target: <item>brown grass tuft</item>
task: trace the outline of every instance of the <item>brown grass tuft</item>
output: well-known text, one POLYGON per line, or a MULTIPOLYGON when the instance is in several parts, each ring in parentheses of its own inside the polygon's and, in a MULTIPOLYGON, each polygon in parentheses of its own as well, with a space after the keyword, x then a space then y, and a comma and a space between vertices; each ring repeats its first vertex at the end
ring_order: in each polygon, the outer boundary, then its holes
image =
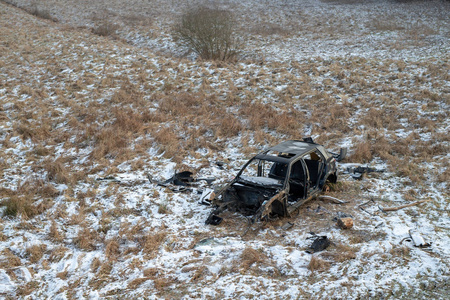
POLYGON ((2 250, 1 253, 0 264, 0 268, 5 269, 7 269, 20 266, 22 265, 21 260, 19 257, 14 254, 11 250, 6 248, 7 249, 2 250))
POLYGON ((91 265, 91 270, 92 272, 96 272, 101 265, 102 264, 100 259, 97 257, 96 257, 92 260, 91 265))
POLYGON ((316 271, 320 272, 327 271, 331 266, 332 265, 328 262, 320 258, 315 255, 313 255, 312 254, 311 259, 307 267, 311 272, 315 272, 316 271))
POLYGON ((167 234, 164 232, 157 232, 159 233, 150 234, 146 235, 143 239, 142 245, 143 247, 143 252, 147 254, 153 255, 157 255, 155 253, 164 241, 166 237, 167 234))
POLYGON ((30 281, 18 287, 16 292, 18 296, 26 296, 30 294, 34 291, 39 288, 39 282, 37 281, 30 281))
POLYGON ((85 225, 79 230, 77 237, 74 240, 75 244, 81 249, 88 251, 94 250, 96 249, 96 245, 99 241, 99 237, 98 233, 94 230, 89 228, 85 225))
POLYGON ((52 222, 50 229, 49 235, 51 239, 55 241, 60 242, 64 239, 64 235, 60 233, 60 232, 56 223, 53 219, 52 222))
POLYGON ((145 277, 149 277, 154 278, 157 276, 160 271, 158 268, 154 268, 154 267, 152 268, 148 268, 143 270, 143 274, 145 277))
POLYGON ((25 218, 31 218, 36 214, 36 210, 32 204, 32 200, 26 196, 13 196, 1 202, 0 203, 3 206, 7 206, 3 213, 4 216, 10 216, 15 217, 19 215, 25 218))
POLYGON ((141 278, 136 278, 129 282, 127 286, 128 289, 135 289, 140 285, 146 281, 150 279, 148 278, 145 277, 141 278))
POLYGON ((51 251, 49 258, 49 261, 53 263, 59 262, 64 256, 65 258, 66 253, 69 249, 63 246, 60 246, 51 251))
POLYGON ((250 268, 253 264, 262 262, 266 259, 265 255, 258 251, 250 247, 246 247, 243 251, 240 258, 241 258, 241 267, 246 270, 246 269, 250 268))
POLYGON ((58 159, 51 161, 53 160, 47 160, 42 163, 43 168, 47 173, 47 177, 48 179, 57 183, 64 184, 72 183, 72 179, 70 174, 68 170, 66 168, 64 164, 64 158, 58 158, 58 159))
POLYGON ((128 145, 128 139, 127 135, 125 131, 113 126, 109 126, 101 129, 95 136, 95 140, 94 149, 91 154, 92 158, 97 160, 105 158, 114 158, 124 152, 125 149, 128 145))
POLYGON ((68 276, 68 271, 66 270, 67 271, 63 271, 56 274, 56 277, 62 279, 62 280, 66 280, 68 276))
POLYGON ((26 253, 31 263, 36 263, 43 257, 45 250, 46 252, 47 247, 45 244, 41 244, 39 245, 34 245, 26 249, 26 253))
POLYGON ((371 145, 369 141, 365 140, 366 141, 362 141, 357 144, 356 144, 354 152, 347 159, 348 161, 353 162, 357 162, 362 163, 372 161, 373 157, 371 149, 371 145))
POLYGON ((120 254, 119 245, 118 241, 115 239, 114 239, 107 241, 107 243, 105 249, 105 254, 107 258, 111 261, 115 261, 119 255, 120 254))
POLYGON ((179 139, 172 128, 164 127, 157 131, 153 136, 159 147, 161 152, 164 153, 164 157, 171 158, 175 156, 176 154, 180 154, 182 148, 180 145, 179 139))
POLYGON ((355 259, 356 255, 357 247, 338 243, 339 244, 334 244, 334 246, 329 248, 328 251, 322 253, 321 256, 328 259, 331 259, 336 262, 342 262, 347 261, 351 259, 355 259))

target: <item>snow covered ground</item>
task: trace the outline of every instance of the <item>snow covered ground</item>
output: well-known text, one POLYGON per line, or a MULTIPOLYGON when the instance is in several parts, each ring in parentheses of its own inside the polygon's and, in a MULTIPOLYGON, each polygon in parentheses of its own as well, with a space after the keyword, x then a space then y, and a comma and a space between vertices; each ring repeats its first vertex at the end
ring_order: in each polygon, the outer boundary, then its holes
POLYGON ((311 1, 159 1, 40 1, 12 0, 0 3, 0 182, 0 297, 8 299, 73 298, 226 299, 393 298, 447 298, 449 293, 450 224, 449 213, 450 150, 449 121, 450 98, 449 71, 449 1, 311 1), (310 136, 333 151, 348 146, 350 155, 340 166, 339 182, 328 194, 349 201, 345 206, 317 200, 300 209, 297 215, 249 227, 246 217, 226 211, 222 225, 216 227, 203 224, 212 208, 198 204, 201 192, 210 187, 204 181, 187 192, 176 192, 155 183, 170 178, 176 171, 191 170, 199 177, 216 177, 213 187, 227 183, 252 154, 283 140, 310 136), (199 61, 172 42, 171 27, 187 8, 202 4, 228 9, 235 13, 241 38, 245 41, 238 63, 199 61), (310 232, 328 236, 333 244, 323 252, 308 254, 310 232), (386 170, 357 181, 344 171, 360 164, 386 170), (333 219, 339 212, 352 215, 355 225, 351 230, 340 230, 333 219), (117 31, 114 37, 100 37, 90 31, 103 22, 114 24, 117 31), (404 240, 412 229, 432 245, 421 249, 404 240), (427 199, 431 201, 396 211, 382 212, 379 207, 393 207, 427 199), (48 13, 56 22, 27 14, 35 8, 48 13), (288 221, 295 225, 289 230, 280 229, 288 221))

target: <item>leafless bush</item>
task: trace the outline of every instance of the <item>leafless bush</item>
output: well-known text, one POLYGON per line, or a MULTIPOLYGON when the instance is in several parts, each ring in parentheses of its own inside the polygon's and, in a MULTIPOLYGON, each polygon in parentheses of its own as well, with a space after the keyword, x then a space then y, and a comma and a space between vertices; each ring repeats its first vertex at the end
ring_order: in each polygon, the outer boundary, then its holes
POLYGON ((94 16, 93 21, 95 22, 95 26, 91 29, 94 34, 101 36, 113 36, 115 35, 118 28, 118 25, 114 24, 110 19, 110 14, 109 16, 107 12, 102 12, 97 15, 94 16))
POLYGON ((50 12, 46 9, 39 9, 35 3, 28 11, 29 13, 35 16, 43 19, 47 19, 56 22, 57 20, 57 19, 51 16, 50 12))
POLYGON ((92 27, 92 32, 97 35, 102 36, 111 36, 115 34, 117 30, 118 26, 110 22, 104 22, 100 24, 93 28, 92 27))
POLYGON ((228 11, 217 9, 211 9, 203 7, 188 11, 183 15, 179 24, 175 26, 173 34, 174 38, 182 45, 187 47, 203 59, 210 60, 231 60, 235 59, 238 51, 239 44, 234 32, 234 22, 233 15, 228 11))

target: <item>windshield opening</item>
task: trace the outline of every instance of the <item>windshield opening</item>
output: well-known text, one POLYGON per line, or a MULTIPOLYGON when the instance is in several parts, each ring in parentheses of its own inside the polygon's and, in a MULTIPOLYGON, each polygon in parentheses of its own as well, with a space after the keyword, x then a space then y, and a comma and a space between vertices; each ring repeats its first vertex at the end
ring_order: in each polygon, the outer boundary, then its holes
POLYGON ((265 160, 258 159, 254 159, 248 164, 242 172, 240 176, 242 179, 256 183, 262 184, 273 185, 280 185, 284 182, 287 172, 288 164, 283 162, 277 162, 265 160))

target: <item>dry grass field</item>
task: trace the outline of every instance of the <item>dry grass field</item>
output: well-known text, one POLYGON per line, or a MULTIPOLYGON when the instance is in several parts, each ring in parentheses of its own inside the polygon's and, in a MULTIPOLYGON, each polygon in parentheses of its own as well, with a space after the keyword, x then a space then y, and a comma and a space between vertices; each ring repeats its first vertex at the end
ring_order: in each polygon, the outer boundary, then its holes
POLYGON ((9 299, 137 298, 160 299, 200 299, 421 298, 443 298, 450 293, 450 233, 450 166, 449 1, 358 1, 354 0, 254 1, 169 1, 155 0, 51 1, 0 0, 0 263, 0 296, 9 299), (252 154, 286 139, 298 139, 308 136, 335 152, 342 146, 349 147, 349 156, 339 167, 338 183, 327 194, 350 202, 344 206, 316 200, 290 218, 255 224, 249 229, 245 216, 224 212, 224 222, 218 227, 203 225, 211 208, 200 205, 197 191, 206 188, 206 182, 184 194, 154 184, 186 169, 198 176, 216 176, 215 186, 226 184, 252 154), (186 9, 205 4, 234 12, 237 22, 237 31, 244 44, 235 62, 202 61, 172 41, 171 28, 186 9), (333 243, 327 250, 312 255, 304 251, 310 246, 309 231, 328 236, 333 243), (343 171, 360 164, 386 170, 357 181, 343 171), (341 231, 332 219, 339 211, 354 216, 355 228, 341 231), (418 248, 404 240, 411 228, 433 244, 429 249, 418 248), (377 208, 397 206, 426 199, 431 202, 397 211, 383 213, 377 208), (288 221, 295 224, 289 231, 280 228, 288 221), (374 199, 361 210, 358 205, 374 199), (147 173, 156 180, 149 183, 147 173), (215 161, 225 162, 221 169, 215 161))

